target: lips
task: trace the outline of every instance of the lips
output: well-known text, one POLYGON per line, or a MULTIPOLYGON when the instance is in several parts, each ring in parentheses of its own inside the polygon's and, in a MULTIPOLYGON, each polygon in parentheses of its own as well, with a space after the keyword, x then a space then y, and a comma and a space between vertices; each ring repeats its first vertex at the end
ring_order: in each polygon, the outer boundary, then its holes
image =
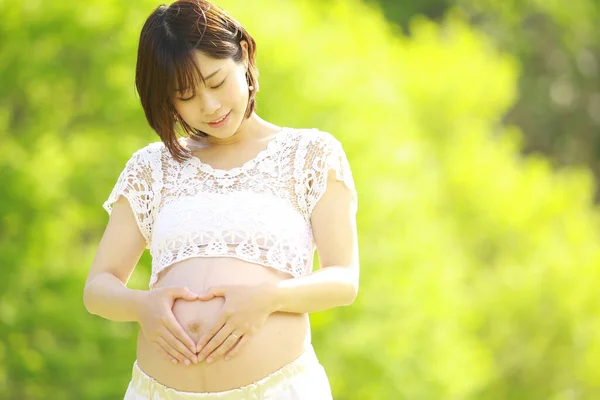
POLYGON ((210 122, 208 123, 211 124, 215 124, 222 121, 224 119, 228 116, 230 112, 227 113, 227 114, 217 119, 210 122))

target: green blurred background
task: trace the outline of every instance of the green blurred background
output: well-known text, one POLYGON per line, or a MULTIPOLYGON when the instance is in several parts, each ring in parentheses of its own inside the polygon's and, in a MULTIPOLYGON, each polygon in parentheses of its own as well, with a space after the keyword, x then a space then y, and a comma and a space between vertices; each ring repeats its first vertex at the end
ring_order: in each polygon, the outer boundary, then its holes
MULTIPOLYGON (((359 297, 353 305, 312 315, 314 346, 329 375, 335 399, 600 399, 600 324, 597 289, 600 285, 598 178, 600 174, 600 3, 596 0, 551 1, 547 0, 288 0, 217 0, 257 39, 259 76, 258 115, 281 126, 318 127, 341 139, 351 164, 359 195, 361 282, 359 297)), ((123 396, 135 357, 136 324, 111 322, 88 314, 82 303, 82 285, 108 218, 101 206, 133 151, 159 139, 147 125, 133 85, 137 43, 142 24, 159 2, 103 0, 74 1, 0 0, 0 399, 117 399, 123 396)), ((151 257, 145 252, 129 286, 147 288, 151 257)))

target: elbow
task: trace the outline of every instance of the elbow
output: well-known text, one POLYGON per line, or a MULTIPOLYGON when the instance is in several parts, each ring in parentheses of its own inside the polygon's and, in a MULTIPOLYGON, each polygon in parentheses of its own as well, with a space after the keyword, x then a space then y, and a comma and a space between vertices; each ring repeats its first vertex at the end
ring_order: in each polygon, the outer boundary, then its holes
POLYGON ((91 310, 91 303, 89 291, 87 284, 84 288, 83 293, 83 303, 86 310, 91 314, 93 314, 91 310))
POLYGON ((344 305, 348 306, 353 304, 358 294, 359 286, 359 278, 358 267, 351 269, 350 279, 348 279, 347 284, 347 292, 346 301, 344 305))
POLYGON ((345 296, 345 300, 344 304, 345 306, 349 306, 353 304, 358 294, 358 282, 348 285, 347 295, 345 296))
POLYGON ((90 283, 92 282, 88 281, 85 285, 83 291, 83 303, 85 308, 89 313, 95 315, 96 313, 94 312, 93 303, 94 305, 93 299, 93 295, 92 288, 90 283))

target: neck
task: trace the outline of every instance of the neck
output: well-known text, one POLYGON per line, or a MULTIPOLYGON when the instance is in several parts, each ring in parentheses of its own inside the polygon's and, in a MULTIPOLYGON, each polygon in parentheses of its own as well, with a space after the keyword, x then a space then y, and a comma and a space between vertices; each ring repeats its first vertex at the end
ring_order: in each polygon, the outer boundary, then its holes
POLYGON ((213 136, 209 136, 205 138, 204 137, 204 141, 210 144, 215 145, 223 145, 237 143, 244 139, 243 138, 244 134, 240 132, 236 132, 235 134, 227 138, 217 138, 213 136))

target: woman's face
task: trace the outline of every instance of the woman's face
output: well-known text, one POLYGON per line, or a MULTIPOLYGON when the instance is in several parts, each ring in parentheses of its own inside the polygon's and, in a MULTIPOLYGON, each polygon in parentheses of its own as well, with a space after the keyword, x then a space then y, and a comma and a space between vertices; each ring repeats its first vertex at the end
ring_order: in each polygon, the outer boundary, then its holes
MULTIPOLYGON (((209 57, 199 51, 195 51, 196 62, 206 82, 206 87, 199 81, 194 97, 191 88, 182 88, 173 94, 172 98, 173 106, 185 122, 192 127, 218 138, 226 138, 234 135, 243 121, 249 98, 249 92, 246 77, 246 69, 243 63, 238 64, 231 59, 220 60, 209 57), (227 115, 227 118, 220 125, 215 126, 208 123, 218 120, 227 115)), ((245 52, 247 48, 246 42, 241 42, 245 52)))

